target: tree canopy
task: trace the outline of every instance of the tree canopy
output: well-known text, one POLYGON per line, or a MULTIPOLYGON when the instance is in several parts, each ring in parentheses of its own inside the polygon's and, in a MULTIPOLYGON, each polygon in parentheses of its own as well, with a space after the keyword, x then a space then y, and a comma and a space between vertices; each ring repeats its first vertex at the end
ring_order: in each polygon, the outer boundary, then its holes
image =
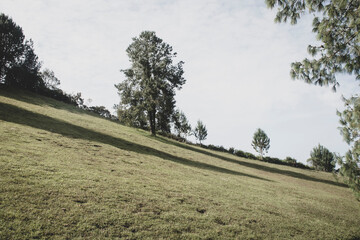
POLYGON ((182 134, 185 139, 191 132, 191 126, 188 121, 186 116, 183 112, 178 109, 177 109, 173 115, 174 128, 177 133, 178 137, 181 137, 182 134))
POLYGON ((313 56, 313 60, 307 58, 300 62, 296 62, 292 63, 291 76, 295 79, 301 79, 308 83, 322 86, 325 85, 332 85, 334 91, 339 84, 336 78, 336 73, 345 73, 354 74, 356 79, 360 79, 360 49, 359 45, 360 41, 360 1, 316 0, 290 0, 286 1, 278 0, 266 0, 267 5, 271 8, 278 6, 278 11, 275 20, 277 22, 286 22, 290 20, 291 24, 296 24, 303 14, 310 13, 314 14, 312 26, 317 39, 322 43, 316 46, 308 45, 308 52, 313 56))
MULTIPOLYGON (((133 41, 126 50, 131 64, 130 68, 122 70, 126 78, 123 82, 115 85, 121 98, 119 106, 119 114, 123 114, 126 122, 130 125, 137 126, 144 128, 149 127, 154 136, 157 129, 166 132, 170 132, 170 125, 171 117, 174 112, 176 102, 174 98, 176 89, 180 89, 185 82, 183 75, 183 62, 173 63, 173 59, 178 55, 173 50, 171 46, 155 35, 155 32, 149 31, 144 31, 137 37, 133 38, 133 41)), ((119 119, 124 118, 119 115, 119 119)))
POLYGON ((12 19, 5 15, 6 14, 1 13, 0 16, 0 75, 0 82, 5 82, 5 77, 7 73, 18 60, 22 55, 24 51, 24 43, 25 37, 23 33, 22 28, 15 23, 12 19))
POLYGON ((40 74, 41 63, 40 63, 36 54, 35 53, 32 40, 26 40, 21 27, 15 24, 12 19, 4 14, 0 14, 0 36, 1 34, 0 43, 0 83, 3 83, 7 85, 28 89, 34 91, 44 88, 44 84, 40 74))
POLYGON ((196 139, 199 140, 201 146, 201 142, 205 140, 206 140, 208 134, 207 131, 206 127, 200 119, 199 121, 198 119, 197 124, 193 132, 196 139))
POLYGON ((270 148, 270 139, 262 129, 258 128, 256 132, 254 133, 253 138, 252 145, 255 151, 259 153, 262 159, 265 153, 267 153, 269 148, 270 148))
POLYGON ((317 145, 319 146, 314 147, 312 151, 310 153, 310 157, 307 161, 317 170, 329 172, 333 171, 335 167, 335 159, 333 153, 331 153, 328 149, 323 146, 319 144, 317 145))

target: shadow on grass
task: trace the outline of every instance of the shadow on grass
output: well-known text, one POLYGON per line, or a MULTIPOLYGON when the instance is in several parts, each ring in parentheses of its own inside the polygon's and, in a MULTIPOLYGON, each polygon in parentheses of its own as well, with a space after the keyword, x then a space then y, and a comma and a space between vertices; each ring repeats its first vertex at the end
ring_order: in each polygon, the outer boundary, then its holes
POLYGON ((220 155, 212 153, 208 151, 204 150, 185 144, 180 143, 175 141, 166 139, 159 137, 155 137, 158 141, 178 147, 192 151, 207 155, 212 157, 221 159, 225 161, 241 165, 247 167, 265 171, 273 173, 280 174, 293 177, 310 181, 318 182, 347 188, 348 186, 345 184, 333 181, 328 180, 320 179, 303 174, 287 170, 284 170, 273 167, 266 166, 261 164, 257 164, 256 162, 252 163, 250 162, 240 161, 220 155))
POLYGON ((108 135, 75 125, 44 115, 26 110, 10 104, 0 103, 0 120, 25 125, 59 134, 68 137, 88 140, 110 145, 125 150, 158 157, 169 161, 193 167, 229 174, 254 178, 256 179, 268 181, 267 179, 243 173, 220 167, 187 159, 169 154, 155 149, 108 135))
POLYGON ((49 97, 36 93, 24 89, 20 89, 0 84, 0 96, 2 96, 16 100, 36 105, 41 106, 48 106, 56 109, 60 109, 68 111, 74 113, 83 114, 87 114, 93 116, 99 116, 79 108, 73 105, 65 103, 49 97))

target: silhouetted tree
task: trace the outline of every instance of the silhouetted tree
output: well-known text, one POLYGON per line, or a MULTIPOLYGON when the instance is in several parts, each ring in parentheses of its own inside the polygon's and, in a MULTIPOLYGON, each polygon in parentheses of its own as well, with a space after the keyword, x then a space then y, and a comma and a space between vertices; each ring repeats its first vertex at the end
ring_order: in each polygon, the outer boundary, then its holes
POLYGON ((25 42, 24 46, 24 50, 21 57, 15 60, 11 68, 7 70, 5 78, 5 84, 8 85, 26 89, 33 91, 36 91, 45 87, 45 85, 41 77, 40 72, 41 64, 38 60, 38 58, 34 51, 33 46, 33 42, 30 40, 25 42))
POLYGON ((0 83, 4 83, 8 85, 35 91, 45 87, 39 73, 41 66, 37 56, 34 51, 32 39, 25 41, 25 37, 21 28, 13 22, 13 20, 4 14, 0 14, 0 36, 1 34, 0 43, 0 83))
POLYGON ((23 55, 24 49, 24 43, 25 37, 23 33, 22 28, 15 23, 12 19, 5 15, 6 14, 1 13, 0 16, 0 83, 4 83, 7 72, 18 62, 20 57, 23 55))

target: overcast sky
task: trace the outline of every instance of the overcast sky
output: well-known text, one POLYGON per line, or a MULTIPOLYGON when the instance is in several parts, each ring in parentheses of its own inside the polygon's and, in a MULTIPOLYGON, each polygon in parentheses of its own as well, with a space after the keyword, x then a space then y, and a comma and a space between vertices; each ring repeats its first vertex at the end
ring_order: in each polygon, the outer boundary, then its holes
POLYGON ((341 95, 348 96, 360 90, 353 76, 339 76, 341 86, 336 94, 330 88, 313 86, 300 81, 292 81, 289 74, 291 62, 302 59, 307 56, 306 48, 308 44, 317 42, 311 30, 311 18, 305 17, 295 26, 274 23, 275 10, 267 9, 263 0, 196 0, 60 0, 0 0, 0 11, 13 18, 16 23, 22 27, 26 37, 34 40, 36 52, 45 67, 51 69, 60 80, 62 89, 70 93, 81 92, 85 99, 92 99, 91 105, 105 105, 109 110, 120 101, 114 86, 125 78, 119 70, 129 67, 129 61, 125 51, 133 38, 145 30, 155 31, 158 36, 173 47, 178 54, 177 60, 185 62, 184 66, 186 83, 176 96, 177 106, 184 111, 193 126, 199 118, 206 124, 208 131, 208 138, 205 143, 225 146, 255 153, 251 146, 252 137, 257 128, 263 129, 271 139, 270 147, 268 155, 281 158, 291 156, 304 163, 313 147, 320 143, 331 151, 343 154, 348 149, 339 133, 339 119, 336 115, 336 109, 343 109, 341 95))

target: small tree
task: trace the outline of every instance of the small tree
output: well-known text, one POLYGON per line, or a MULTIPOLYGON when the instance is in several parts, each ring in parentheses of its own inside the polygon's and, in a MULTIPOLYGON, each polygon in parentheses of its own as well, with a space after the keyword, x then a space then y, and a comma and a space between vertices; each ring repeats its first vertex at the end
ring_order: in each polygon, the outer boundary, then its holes
POLYGON ((52 70, 46 68, 45 71, 44 69, 40 75, 43 80, 44 83, 46 88, 51 89, 49 90, 54 90, 58 89, 60 84, 60 80, 57 78, 52 70))
POLYGON ((262 160, 265 152, 267 153, 269 148, 270 148, 270 140, 264 131, 259 128, 258 128, 253 137, 252 145, 256 152, 260 153, 260 154, 262 160))
POLYGON ((296 166, 297 162, 297 160, 291 157, 287 157, 286 156, 285 161, 288 165, 295 166, 296 166))
POLYGON ((207 137, 207 131, 206 126, 201 122, 203 121, 198 120, 197 122, 197 126, 195 128, 193 132, 196 139, 199 140, 201 146, 201 141, 205 140, 207 137))
POLYGON ((174 114, 173 116, 174 128, 178 135, 180 138, 182 133, 185 139, 191 132, 191 126, 188 121, 184 113, 178 109, 177 109, 174 114))
POLYGON ((310 153, 310 157, 307 161, 312 164, 313 167, 317 170, 329 172, 333 171, 335 167, 335 159, 333 153, 331 153, 328 149, 323 146, 319 144, 318 145, 318 146, 313 148, 313 149, 310 153))

